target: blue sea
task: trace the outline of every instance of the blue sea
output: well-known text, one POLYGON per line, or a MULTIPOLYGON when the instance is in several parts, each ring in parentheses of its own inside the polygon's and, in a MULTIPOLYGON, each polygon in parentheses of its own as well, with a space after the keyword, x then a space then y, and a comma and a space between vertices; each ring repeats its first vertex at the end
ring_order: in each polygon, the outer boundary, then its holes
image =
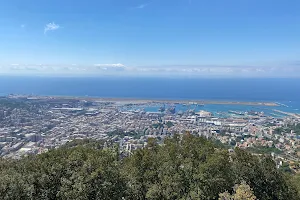
MULTIPOLYGON (((100 78, 90 77, 83 78, 75 77, 32 77, 2 76, 0 79, 0 95, 16 94, 47 95, 72 96, 112 97, 119 98, 163 99, 213 100, 244 101, 260 101, 277 102, 283 105, 276 107, 276 109, 288 112, 300 113, 300 79, 292 78, 236 78, 232 79, 226 78, 221 79, 189 78, 142 78, 98 77, 100 78)), ((262 111, 275 109, 268 107, 258 107, 238 105, 207 105, 200 109, 219 111, 232 110, 243 111, 250 110, 258 110, 262 111)))

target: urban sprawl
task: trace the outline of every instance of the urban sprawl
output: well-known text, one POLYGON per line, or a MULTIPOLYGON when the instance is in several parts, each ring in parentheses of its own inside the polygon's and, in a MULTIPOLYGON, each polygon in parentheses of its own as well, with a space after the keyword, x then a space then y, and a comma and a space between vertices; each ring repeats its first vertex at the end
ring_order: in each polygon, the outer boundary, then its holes
MULTIPOLYGON (((227 147, 231 151, 236 147, 246 149, 256 154, 271 154, 279 167, 286 163, 292 171, 298 172, 300 157, 300 115, 293 113, 283 113, 285 117, 266 116, 263 112, 249 112, 245 113, 229 111, 226 117, 214 116, 212 112, 205 111, 205 105, 200 105, 202 109, 198 112, 192 109, 179 112, 175 110, 176 102, 141 100, 119 100, 58 97, 41 97, 31 96, 12 95, 0 98, 0 157, 17 159, 32 154, 39 154, 61 146, 75 139, 91 139, 108 141, 119 145, 121 153, 129 155, 135 149, 142 148, 147 144, 148 138, 155 138, 160 141, 175 134, 191 134, 205 137, 227 147), (140 107, 152 105, 162 105, 156 112, 148 112, 142 109, 131 109, 137 105, 140 107)), ((196 102, 187 102, 185 104, 199 104, 196 102)))

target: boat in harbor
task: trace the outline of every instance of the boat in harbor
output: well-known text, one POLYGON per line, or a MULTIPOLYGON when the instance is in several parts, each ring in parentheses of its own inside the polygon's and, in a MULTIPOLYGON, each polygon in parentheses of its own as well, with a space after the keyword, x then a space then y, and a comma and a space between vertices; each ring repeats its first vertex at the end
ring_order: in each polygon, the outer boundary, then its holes
POLYGON ((240 111, 236 111, 230 110, 227 112, 229 113, 237 115, 245 115, 245 113, 240 111))
POLYGON ((161 106, 158 110, 160 112, 164 112, 165 110, 165 106, 161 106))
POLYGON ((172 114, 175 114, 176 111, 175 107, 171 107, 167 109, 168 112, 172 114))

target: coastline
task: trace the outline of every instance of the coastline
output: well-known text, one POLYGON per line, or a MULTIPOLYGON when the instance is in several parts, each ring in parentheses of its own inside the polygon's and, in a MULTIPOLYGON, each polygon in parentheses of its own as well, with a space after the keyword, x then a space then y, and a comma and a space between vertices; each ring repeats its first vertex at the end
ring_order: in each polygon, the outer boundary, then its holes
POLYGON ((115 102, 119 102, 138 103, 172 103, 177 104, 175 103, 182 104, 187 104, 191 103, 198 104, 208 104, 227 105, 238 105, 267 106, 277 106, 279 105, 273 102, 250 102, 236 101, 232 101, 212 100, 192 100, 194 99, 189 100, 185 100, 167 99, 149 99, 129 98, 97 98, 94 100, 99 100, 115 102))
POLYGON ((30 95, 10 95, 5 97, 16 98, 41 99, 76 99, 80 100, 101 101, 106 102, 127 103, 141 104, 148 103, 163 103, 184 104, 190 104, 188 103, 197 104, 204 104, 229 105, 239 105, 260 106, 279 106, 277 103, 273 102, 266 102, 260 101, 262 102, 244 101, 237 101, 215 100, 209 100, 181 99, 154 99, 132 98, 124 98, 104 97, 100 97, 78 96, 63 96, 45 95, 41 96, 37 95, 32 96, 30 95))

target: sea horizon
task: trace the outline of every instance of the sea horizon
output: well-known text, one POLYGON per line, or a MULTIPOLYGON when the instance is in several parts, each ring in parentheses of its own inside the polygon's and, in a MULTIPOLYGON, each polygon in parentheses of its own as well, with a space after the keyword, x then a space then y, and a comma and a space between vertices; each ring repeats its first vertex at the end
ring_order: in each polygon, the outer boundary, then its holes
POLYGON ((49 77, 27 76, 0 76, 0 95, 16 94, 20 94, 44 96, 75 96, 82 97, 87 96, 105 98, 123 98, 146 99, 192 100, 210 100, 233 101, 261 101, 265 102, 288 101, 300 101, 300 96, 296 92, 300 87, 300 78, 208 78, 189 78, 179 77, 175 78, 169 77, 164 78, 158 77, 134 77, 136 78, 128 77, 49 77))
MULTIPOLYGON (((0 79, 0 96, 6 96, 10 94, 42 96, 73 97, 78 97, 126 99, 157 100, 207 101, 252 102, 270 102, 282 104, 281 108, 285 111, 299 113, 300 105, 300 95, 297 94, 300 88, 300 79, 294 78, 235 78, 231 79, 225 78, 219 79, 201 78, 176 78, 172 79, 168 78, 146 78, 142 77, 132 78, 127 77, 119 78, 103 77, 99 78, 83 77, 70 78, 54 77, 22 77, 2 76, 0 79)), ((247 109, 242 107, 234 106, 232 109, 238 108, 238 110, 247 109)))

